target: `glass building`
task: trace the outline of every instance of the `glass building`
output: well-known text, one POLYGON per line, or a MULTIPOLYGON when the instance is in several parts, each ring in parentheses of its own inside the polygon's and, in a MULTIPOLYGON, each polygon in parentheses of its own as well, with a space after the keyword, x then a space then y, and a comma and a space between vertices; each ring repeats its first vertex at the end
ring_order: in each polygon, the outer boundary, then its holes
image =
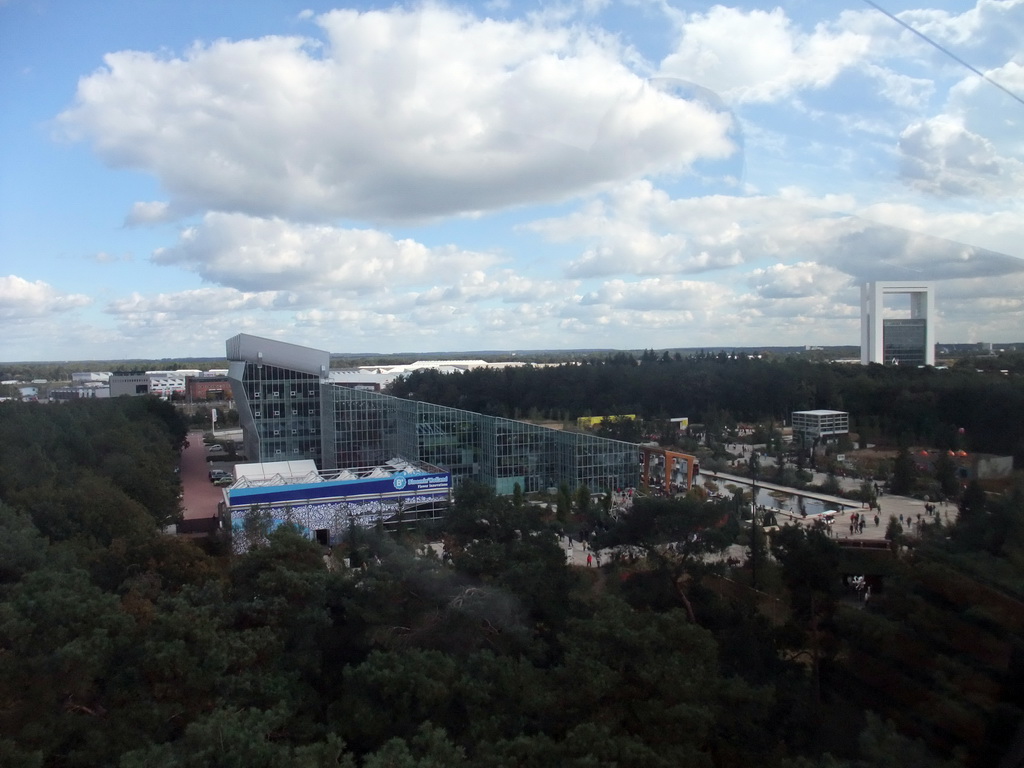
POLYGON ((927 336, 926 319, 884 319, 883 324, 883 357, 886 362, 892 364, 922 366, 927 364, 927 336))
POLYGON ((324 431, 321 382, 329 373, 329 352, 243 334, 239 334, 226 342, 229 374, 243 432, 245 455, 252 461, 264 462, 312 459, 322 468, 324 431))
POLYGON ((242 334, 227 341, 231 373, 243 395, 236 396, 249 457, 263 462, 312 458, 321 470, 378 465, 398 457, 439 467, 451 474, 453 485, 470 478, 486 483, 502 495, 512 493, 517 483, 524 492, 544 491, 565 484, 572 490, 582 486, 597 490, 638 485, 640 455, 636 444, 547 428, 531 424, 347 387, 328 381, 329 353, 242 334))

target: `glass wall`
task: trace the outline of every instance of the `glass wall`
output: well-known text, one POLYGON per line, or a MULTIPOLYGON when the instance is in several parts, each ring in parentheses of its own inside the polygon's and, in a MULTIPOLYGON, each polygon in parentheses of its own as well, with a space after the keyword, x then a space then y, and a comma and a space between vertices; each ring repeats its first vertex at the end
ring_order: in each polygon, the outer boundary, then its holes
POLYGON ((583 484, 595 490, 636 485, 639 471, 637 445, 547 428, 516 421, 334 385, 326 386, 335 416, 332 449, 338 467, 369 466, 399 455, 449 470, 455 484, 470 477, 490 485, 501 495, 512 493, 517 482, 525 492, 542 491, 565 483, 573 490, 583 484))
POLYGON ((888 319, 883 322, 883 333, 884 359, 886 363, 894 362, 904 365, 926 365, 926 346, 927 332, 925 319, 888 319))
MULTIPOLYGON (((321 463, 321 397, 319 376, 267 365, 246 363, 242 383, 245 401, 258 437, 256 449, 258 456, 249 458, 263 462, 311 459, 321 463)), ((247 445, 247 450, 252 451, 251 445, 247 445)))

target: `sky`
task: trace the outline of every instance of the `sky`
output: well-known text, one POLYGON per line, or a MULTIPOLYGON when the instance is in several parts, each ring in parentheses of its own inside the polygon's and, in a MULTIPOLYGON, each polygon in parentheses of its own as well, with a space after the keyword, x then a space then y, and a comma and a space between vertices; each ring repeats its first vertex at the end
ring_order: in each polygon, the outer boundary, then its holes
MULTIPOLYGON (((676 0, 347 4, 266 0, 0 0, 0 361, 222 357, 226 338, 241 332, 350 353, 604 348, 619 349, 860 344, 860 284, 870 280, 933 281, 939 343, 1024 341, 1024 0, 878 2, 895 20, 868 2, 800 0, 713 5, 676 0)), ((888 313, 907 311, 895 298, 888 313)))

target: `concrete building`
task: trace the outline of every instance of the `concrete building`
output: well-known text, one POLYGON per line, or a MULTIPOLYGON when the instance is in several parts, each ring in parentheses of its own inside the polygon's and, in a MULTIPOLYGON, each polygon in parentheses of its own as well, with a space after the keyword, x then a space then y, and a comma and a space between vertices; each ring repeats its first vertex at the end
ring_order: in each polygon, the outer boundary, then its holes
POLYGON ((958 480, 964 484, 972 480, 986 480, 1012 477, 1013 469, 1013 457, 973 452, 921 448, 912 450, 911 454, 919 471, 933 474, 936 470, 936 464, 943 455, 954 464, 958 480))
POLYGON ((195 403, 207 401, 224 401, 232 399, 232 392, 230 382, 226 374, 222 376, 212 376, 205 374, 197 377, 191 376, 186 377, 185 390, 185 396, 188 402, 195 403))
POLYGON ((797 445, 806 448, 834 438, 849 433, 849 413, 840 411, 820 409, 814 410, 792 412, 791 417, 793 440, 797 445))
POLYGON ((118 373, 112 374, 109 380, 110 397, 147 395, 152 393, 150 377, 146 374, 141 372, 134 373, 118 373))
POLYGON ((57 388, 50 390, 49 395, 49 400, 57 402, 81 399, 104 399, 110 397, 110 386, 97 383, 90 385, 81 385, 57 388))
MULTIPOLYGON (((203 372, 197 369, 182 369, 170 371, 151 371, 109 374, 110 393, 111 397, 126 396, 154 395, 165 398, 176 396, 186 396, 190 380, 208 379, 212 381, 211 388, 217 388, 216 371, 203 372)), ((218 385, 223 389, 227 382, 226 378, 227 372, 223 371, 218 385)), ((205 399, 205 397, 197 397, 196 399, 205 399)), ((226 396, 230 398, 230 390, 226 396)))
POLYGON ((933 284, 924 282, 909 282, 877 281, 863 284, 861 291, 861 364, 870 363, 935 366, 934 294, 933 284), (887 318, 886 314, 896 314, 895 310, 886 311, 885 298, 891 295, 906 295, 910 298, 909 316, 887 318))
POLYGON ((91 383, 96 383, 107 384, 112 374, 111 372, 72 372, 72 385, 83 385, 91 383))

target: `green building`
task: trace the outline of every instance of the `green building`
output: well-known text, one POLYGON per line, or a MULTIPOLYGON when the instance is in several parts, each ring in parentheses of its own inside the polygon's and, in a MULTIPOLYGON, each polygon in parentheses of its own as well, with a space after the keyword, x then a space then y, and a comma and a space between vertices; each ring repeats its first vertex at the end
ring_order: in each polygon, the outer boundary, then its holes
POLYGON ((542 491, 565 484, 572 490, 582 486, 597 490, 638 485, 640 463, 637 445, 371 392, 329 381, 329 352, 244 334, 227 341, 227 352, 247 455, 261 462, 313 459, 321 470, 379 465, 398 457, 439 467, 451 473, 453 485, 470 478, 487 484, 503 495, 512 493, 516 483, 526 492, 542 491))

